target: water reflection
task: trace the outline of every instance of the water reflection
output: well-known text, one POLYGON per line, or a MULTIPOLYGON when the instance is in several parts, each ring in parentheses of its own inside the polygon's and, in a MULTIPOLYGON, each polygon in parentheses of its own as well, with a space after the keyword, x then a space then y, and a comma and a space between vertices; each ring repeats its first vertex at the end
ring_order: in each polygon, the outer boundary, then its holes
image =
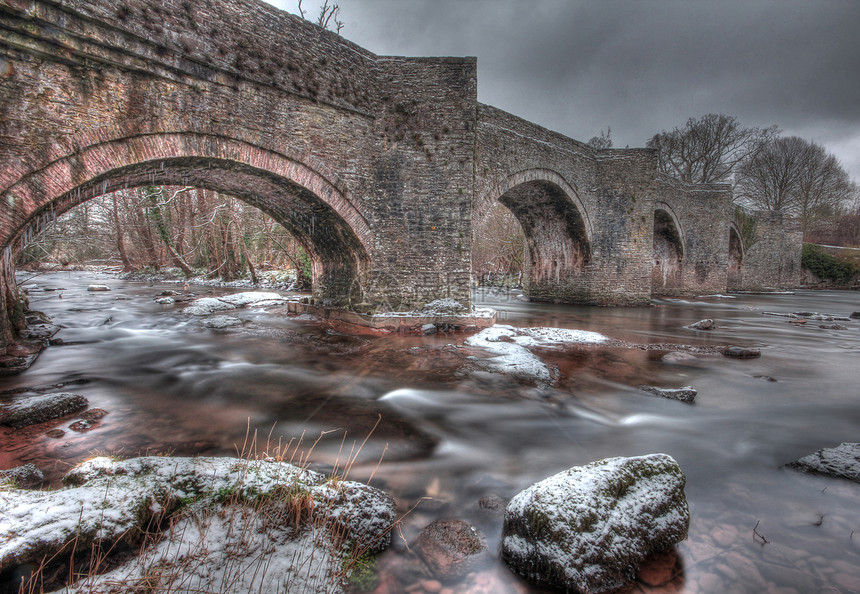
MULTIPOLYGON (((426 497, 403 523, 407 540, 431 520, 447 517, 465 518, 485 531, 492 551, 499 547, 499 517, 477 503, 485 496, 508 498, 523 488, 562 469, 609 456, 667 452, 677 459, 687 475, 692 518, 690 538, 678 547, 680 558, 656 559, 651 573, 666 565, 670 583, 666 591, 761 592, 860 591, 858 485, 781 470, 782 465, 819 448, 859 439, 860 423, 856 368, 860 342, 859 321, 842 322, 846 330, 820 328, 817 321, 801 326, 762 312, 824 311, 844 315, 860 309, 857 293, 801 292, 795 295, 752 295, 659 301, 651 308, 593 308, 527 303, 507 293, 478 295, 481 304, 498 308, 502 322, 523 326, 554 326, 595 331, 632 343, 685 343, 702 346, 736 344, 762 348, 762 358, 742 361, 706 354, 675 362, 663 360, 664 351, 612 348, 541 352, 545 361, 559 369, 560 379, 553 388, 539 388, 480 370, 457 350, 463 336, 347 335, 274 309, 231 311, 244 325, 215 331, 181 312, 182 304, 158 305, 153 300, 166 287, 99 278, 114 289, 108 293, 86 293, 93 277, 80 273, 56 273, 30 281, 59 291, 32 291, 31 302, 65 327, 58 336, 68 345, 49 348, 25 375, 0 380, 0 390, 85 379, 70 388, 111 413, 88 433, 68 431, 69 419, 22 430, 1 429, 0 463, 8 467, 33 461, 56 479, 72 464, 96 451, 234 455, 256 431, 258 449, 303 438, 302 452, 313 447, 313 462, 323 470, 339 463, 368 437, 350 478, 369 478, 395 495, 402 512, 426 497), (691 385, 700 392, 693 406, 649 396, 637 388, 642 384, 676 387, 691 385), (714 318, 720 327, 708 333, 685 328, 701 318, 714 318), (44 436, 49 427, 67 430, 61 439, 44 436)), ((456 591, 530 591, 500 564, 455 586, 456 591)), ((397 591, 416 580, 409 551, 400 543, 382 558, 384 581, 397 591)))

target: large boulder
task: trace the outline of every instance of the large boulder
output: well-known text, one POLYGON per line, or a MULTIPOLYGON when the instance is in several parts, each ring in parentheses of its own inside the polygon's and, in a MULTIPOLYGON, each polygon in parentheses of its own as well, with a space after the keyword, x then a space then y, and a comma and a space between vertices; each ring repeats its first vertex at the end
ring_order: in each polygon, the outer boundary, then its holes
POLYGON ((675 460, 664 453, 631 458, 610 458, 564 471, 534 485, 516 495, 506 507, 503 531, 502 556, 513 570, 541 585, 556 587, 571 592, 599 593, 613 591, 632 581, 642 561, 652 553, 668 549, 688 536, 689 512, 684 493, 685 477, 675 460))
POLYGON ((787 466, 801 471, 833 477, 846 479, 856 482, 860 482, 860 443, 843 443, 834 448, 825 448, 803 457, 787 466))

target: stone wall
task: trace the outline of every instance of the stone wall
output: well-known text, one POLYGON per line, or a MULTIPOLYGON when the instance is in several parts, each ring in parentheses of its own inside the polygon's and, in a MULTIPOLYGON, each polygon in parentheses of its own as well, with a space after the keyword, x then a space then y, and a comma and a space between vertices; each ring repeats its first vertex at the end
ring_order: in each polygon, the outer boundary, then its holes
POLYGON ((727 286, 729 231, 733 213, 731 187, 723 184, 701 185, 686 184, 660 174, 656 180, 655 227, 662 232, 655 233, 653 273, 653 295, 676 296, 726 292, 727 286), (667 237, 673 237, 678 243, 667 241, 667 237))
POLYGON ((796 288, 801 285, 802 266, 801 261, 803 238, 802 232, 789 229, 780 212, 758 211, 754 213, 756 221, 755 242, 750 246, 745 246, 740 271, 739 285, 728 287, 735 290, 755 290, 796 288))

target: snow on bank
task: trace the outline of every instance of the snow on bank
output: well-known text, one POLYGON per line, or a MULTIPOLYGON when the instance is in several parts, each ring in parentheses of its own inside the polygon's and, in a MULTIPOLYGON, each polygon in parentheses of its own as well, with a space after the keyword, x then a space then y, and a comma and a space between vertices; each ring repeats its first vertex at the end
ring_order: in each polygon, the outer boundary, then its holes
POLYGON ((53 594, 113 594, 119 591, 137 592, 135 585, 146 584, 150 591, 195 594, 202 592, 298 592, 316 594, 336 592, 343 580, 341 560, 335 556, 320 535, 311 530, 299 533, 289 525, 288 519, 242 506, 230 505, 220 510, 182 518, 170 527, 165 538, 147 549, 138 557, 108 573, 88 577, 53 594), (118 584, 125 584, 127 589, 117 590, 118 584))
POLYGON ((473 359, 491 371, 508 374, 546 384, 552 383, 551 371, 541 359, 527 349, 532 348, 555 348, 568 344, 597 344, 607 341, 607 337, 595 332, 547 327, 518 328, 506 325, 496 325, 468 338, 465 344, 486 350, 496 355, 487 359, 473 359))

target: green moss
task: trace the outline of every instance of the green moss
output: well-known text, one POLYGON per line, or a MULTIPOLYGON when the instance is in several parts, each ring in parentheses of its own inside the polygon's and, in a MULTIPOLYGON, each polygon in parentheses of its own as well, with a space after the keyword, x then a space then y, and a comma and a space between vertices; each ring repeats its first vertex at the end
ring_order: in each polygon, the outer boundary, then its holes
POLYGON ((349 586, 350 590, 360 592, 368 592, 374 590, 378 584, 378 575, 377 566, 378 558, 376 555, 366 554, 355 559, 347 558, 344 562, 344 571, 349 574, 349 586))
POLYGON ((845 259, 829 254, 814 244, 804 243, 802 251, 802 266, 810 271, 820 278, 836 284, 847 284, 860 274, 860 267, 845 259))

